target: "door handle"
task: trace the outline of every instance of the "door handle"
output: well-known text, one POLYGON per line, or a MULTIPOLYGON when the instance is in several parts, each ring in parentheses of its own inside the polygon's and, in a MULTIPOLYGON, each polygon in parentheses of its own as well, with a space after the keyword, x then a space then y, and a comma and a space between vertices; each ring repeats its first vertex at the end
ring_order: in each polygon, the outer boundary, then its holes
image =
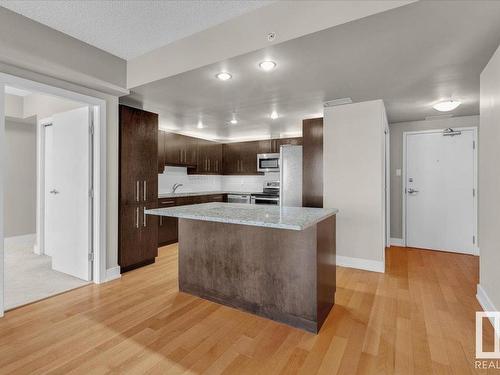
POLYGON ((138 230, 139 226, 139 209, 137 206, 136 211, 136 227, 138 230))
POLYGON ((412 188, 408 188, 408 191, 407 189, 408 194, 412 194, 420 192, 417 190, 412 188))
POLYGON ((139 182, 137 179, 136 184, 136 200, 138 203, 140 199, 139 196, 140 192, 139 194, 139 182))
POLYGON ((145 214, 146 207, 143 207, 143 226, 145 227, 147 226, 146 219, 146 212, 145 214))
POLYGON ((55 195, 60 194, 58 193, 60 192, 55 189, 54 189, 50 191, 50 194, 54 194, 55 195))
POLYGON ((147 183, 145 179, 143 182, 143 198, 145 202, 147 199, 147 183))

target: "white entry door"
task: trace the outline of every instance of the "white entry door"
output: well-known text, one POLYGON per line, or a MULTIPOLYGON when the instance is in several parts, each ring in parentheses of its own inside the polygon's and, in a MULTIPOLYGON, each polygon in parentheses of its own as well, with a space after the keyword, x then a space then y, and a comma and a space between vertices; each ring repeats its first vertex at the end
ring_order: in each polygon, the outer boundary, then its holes
POLYGON ((90 157, 91 143, 89 128, 91 116, 89 107, 85 107, 54 115, 52 119, 50 148, 46 153, 46 176, 45 239, 46 253, 52 255, 52 269, 89 281, 91 277, 91 263, 89 259, 89 252, 91 244, 90 224, 91 212, 91 202, 89 198, 91 161, 90 157))
POLYGON ((411 247, 440 250, 464 253, 475 253, 476 217, 475 178, 475 150, 476 134, 474 129, 463 129, 452 135, 447 135, 442 131, 415 133, 407 133, 406 138, 406 186, 406 245, 411 247))

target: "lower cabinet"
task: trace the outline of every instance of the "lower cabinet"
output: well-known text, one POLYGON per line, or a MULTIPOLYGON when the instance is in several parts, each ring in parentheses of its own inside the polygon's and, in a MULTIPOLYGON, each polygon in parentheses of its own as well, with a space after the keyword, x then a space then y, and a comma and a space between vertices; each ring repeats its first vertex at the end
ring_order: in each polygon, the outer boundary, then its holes
MULTIPOLYGON (((227 194, 213 194, 211 195, 207 195, 191 196, 171 198, 162 198, 158 199, 158 207, 163 208, 195 204, 215 202, 227 202, 227 194)), ((178 242, 178 219, 164 216, 160 216, 158 220, 158 239, 157 244, 159 247, 169 245, 178 242)))
MULTIPOLYGON (((164 246, 178 242, 178 219, 169 217, 159 216, 158 221, 158 246, 164 246)), ((159 199, 158 204, 158 208, 175 207, 175 199, 169 199, 165 198, 163 199, 159 199)))
POLYGON ((119 264, 121 268, 121 272, 126 272, 144 265, 154 263, 155 258, 158 254, 157 244, 158 234, 158 217, 145 214, 145 210, 157 207, 157 202, 147 203, 135 205, 122 205, 120 209, 120 229, 119 264))

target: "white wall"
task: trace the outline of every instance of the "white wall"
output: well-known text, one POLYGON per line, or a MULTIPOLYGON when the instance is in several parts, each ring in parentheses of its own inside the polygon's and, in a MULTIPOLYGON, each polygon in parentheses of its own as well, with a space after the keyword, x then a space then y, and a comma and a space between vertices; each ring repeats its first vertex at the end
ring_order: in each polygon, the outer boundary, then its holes
POLYGON ((38 93, 34 93, 23 97, 23 109, 24 117, 37 116, 40 120, 51 116, 56 113, 66 112, 87 105, 63 98, 38 93))
POLYGON ((478 296, 483 296, 480 301, 485 309, 494 310, 500 309, 500 233, 499 228, 500 198, 500 171, 499 167, 500 161, 500 47, 495 53, 481 74, 480 79, 480 120, 479 143, 479 223, 480 273, 480 284, 478 296))
POLYGON ((380 100, 372 101, 326 108, 324 115, 324 207, 340 209, 337 218, 337 264, 384 272, 385 228, 385 130, 387 126, 384 103, 380 100))
POLYGON ((15 95, 5 94, 5 116, 7 117, 20 118, 24 118, 24 104, 23 97, 15 95))
POLYGON ((403 164, 403 133, 410 131, 428 130, 464 127, 479 127, 479 116, 462 116, 443 119, 439 119, 393 123, 389 125, 390 129, 390 200, 391 231, 390 229, 391 238, 401 239, 403 230, 402 225, 402 176, 396 176, 396 169, 402 170, 403 164))
POLYGON ((5 237, 10 237, 36 233, 36 124, 34 120, 27 122, 7 120, 5 124, 5 175, 4 198, 4 233, 5 237))
POLYGON ((0 62, 24 69, 94 88, 101 90, 125 88, 126 84, 126 61, 106 52, 32 20, 0 6, 0 62))

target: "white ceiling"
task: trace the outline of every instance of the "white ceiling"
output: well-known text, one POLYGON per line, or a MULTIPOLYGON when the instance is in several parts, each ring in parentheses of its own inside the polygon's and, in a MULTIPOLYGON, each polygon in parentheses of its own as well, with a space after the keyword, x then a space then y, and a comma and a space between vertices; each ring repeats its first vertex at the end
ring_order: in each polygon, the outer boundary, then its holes
POLYGON ((415 3, 338 26, 264 49, 134 88, 124 102, 141 106, 160 114, 161 126, 178 132, 219 140, 253 139, 271 136, 300 135, 302 119, 320 114, 324 101, 350 96, 356 102, 377 99, 384 99, 390 122, 417 120, 440 113, 431 108, 434 103, 452 97, 464 103, 452 115, 473 115, 479 113, 479 75, 500 42, 500 2, 464 1, 436 1, 415 3), (277 69, 269 74, 257 69, 257 63, 269 57, 278 63, 277 69), (234 78, 223 83, 213 77, 220 70, 228 70, 234 78), (281 116, 278 120, 270 120, 269 115, 274 108, 281 116), (240 122, 236 125, 228 124, 234 112, 240 122), (200 119, 205 129, 196 129, 200 119))
POLYGON ((198 0, 180 1, 142 0, 138 1, 128 0, 89 1, 84 0, 0 0, 0 5, 11 10, 122 58, 128 60, 177 40, 221 23, 270 3, 271 1, 254 0, 250 1, 236 0, 212 0, 208 1, 198 0))

